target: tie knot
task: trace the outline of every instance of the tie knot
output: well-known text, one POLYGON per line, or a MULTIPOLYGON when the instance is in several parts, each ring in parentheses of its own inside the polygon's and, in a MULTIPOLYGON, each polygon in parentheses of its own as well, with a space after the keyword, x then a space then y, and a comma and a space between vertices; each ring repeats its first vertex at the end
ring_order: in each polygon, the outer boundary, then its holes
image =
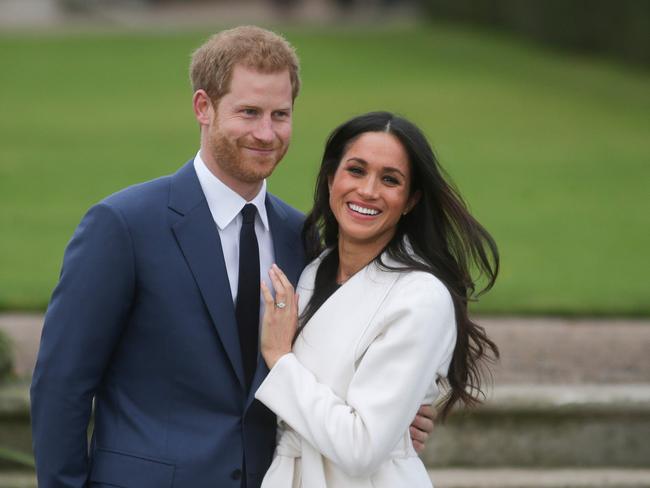
POLYGON ((241 212, 243 219, 243 224, 253 224, 254 222, 255 217, 256 213, 256 208, 254 204, 246 204, 243 208, 241 212))

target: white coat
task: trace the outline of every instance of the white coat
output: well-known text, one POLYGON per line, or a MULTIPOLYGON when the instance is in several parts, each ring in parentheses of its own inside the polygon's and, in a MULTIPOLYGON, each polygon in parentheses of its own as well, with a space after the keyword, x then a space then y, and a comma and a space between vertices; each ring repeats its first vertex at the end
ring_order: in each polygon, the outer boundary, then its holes
MULTIPOLYGON (((385 271, 373 262, 353 276, 332 295, 311 318, 297 340, 292 352, 279 359, 254 395, 278 416, 278 442, 273 460, 261 488, 415 488, 432 486, 426 470, 413 448, 408 428, 421 404, 432 402, 438 395, 437 380, 447 375, 456 339, 454 307, 449 292, 439 279, 428 273, 407 271, 385 271)), ((320 257, 305 268, 297 287, 302 309, 311 297, 320 257)), ((388 264, 396 264, 384 254, 382 258, 388 264)))

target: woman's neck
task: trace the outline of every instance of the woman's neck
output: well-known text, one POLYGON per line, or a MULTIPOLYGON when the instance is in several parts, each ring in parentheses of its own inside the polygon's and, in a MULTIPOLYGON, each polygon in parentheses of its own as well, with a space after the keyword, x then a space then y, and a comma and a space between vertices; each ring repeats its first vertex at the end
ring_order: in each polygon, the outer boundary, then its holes
POLYGON ((339 237, 338 246, 339 262, 336 281, 340 284, 344 283, 373 260, 376 256, 380 254, 390 240, 380 240, 371 243, 365 242, 354 242, 339 237))

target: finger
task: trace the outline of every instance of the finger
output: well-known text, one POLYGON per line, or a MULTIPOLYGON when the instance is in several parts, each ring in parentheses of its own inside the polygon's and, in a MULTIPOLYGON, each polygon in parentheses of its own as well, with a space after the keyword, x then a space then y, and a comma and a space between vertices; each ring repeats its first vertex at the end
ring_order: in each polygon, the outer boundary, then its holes
POLYGON ((286 292, 283 285, 272 266, 269 270, 269 276, 273 285, 274 291, 275 289, 276 300, 283 301, 286 297, 286 292))
POLYGON ((417 413, 421 416, 428 418, 433 421, 435 420, 437 416, 437 412, 435 408, 433 408, 433 406, 429 404, 424 404, 422 405, 421 405, 417 413))
POLYGON ((276 293, 275 297, 276 303, 281 302, 285 303, 286 307, 282 308, 287 311, 292 311, 294 308, 294 296, 293 289, 289 283, 289 288, 286 287, 279 274, 279 268, 275 267, 275 268, 272 267, 269 272, 275 289, 276 293))
POLYGON ((265 282, 261 281, 260 286, 265 304, 266 307, 273 307, 274 303, 273 297, 270 290, 269 289, 265 282))
POLYGON ((409 428, 410 435, 412 440, 415 441, 422 443, 426 442, 428 435, 422 431, 416 428, 412 427, 409 428))
POLYGON ((431 419, 418 414, 412 422, 411 426, 416 428, 421 431, 428 433, 432 432, 434 427, 434 423, 431 419))
POLYGON ((422 443, 414 440, 412 443, 415 451, 416 451, 417 454, 421 454, 424 450, 425 444, 422 443))
POLYGON ((289 291, 289 290, 293 291, 293 287, 290 281, 286 276, 282 270, 275 264, 272 265, 272 266, 286 290, 289 291))
POLYGON ((295 291, 291 283, 286 276, 282 271, 277 265, 278 264, 273 264, 272 266, 278 278, 282 284, 285 293, 286 299, 284 300, 292 311, 295 307, 296 302, 295 295, 295 291))

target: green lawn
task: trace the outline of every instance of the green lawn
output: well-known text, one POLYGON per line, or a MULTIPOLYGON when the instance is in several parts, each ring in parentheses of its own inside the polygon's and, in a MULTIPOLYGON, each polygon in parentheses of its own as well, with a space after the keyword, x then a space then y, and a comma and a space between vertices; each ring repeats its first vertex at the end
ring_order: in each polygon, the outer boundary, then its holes
MULTIPOLYGON (((304 89, 297 102, 293 146, 270 182, 270 189, 304 211, 309 208, 315 174, 326 135, 336 125, 351 115, 374 109, 394 110, 412 119, 427 132, 441 160, 482 222, 493 232, 502 252, 502 273, 495 289, 475 308, 485 313, 650 315, 650 259, 645 255, 650 246, 650 74, 609 62, 554 53, 504 38, 441 26, 418 30, 313 32, 294 30, 286 32, 302 58, 304 89)), ((0 37, 0 309, 44 309, 57 278, 64 246, 87 206, 122 187, 172 171, 195 154, 199 135, 191 110, 187 66, 190 53, 209 33, 181 34, 95 34, 0 37)))

